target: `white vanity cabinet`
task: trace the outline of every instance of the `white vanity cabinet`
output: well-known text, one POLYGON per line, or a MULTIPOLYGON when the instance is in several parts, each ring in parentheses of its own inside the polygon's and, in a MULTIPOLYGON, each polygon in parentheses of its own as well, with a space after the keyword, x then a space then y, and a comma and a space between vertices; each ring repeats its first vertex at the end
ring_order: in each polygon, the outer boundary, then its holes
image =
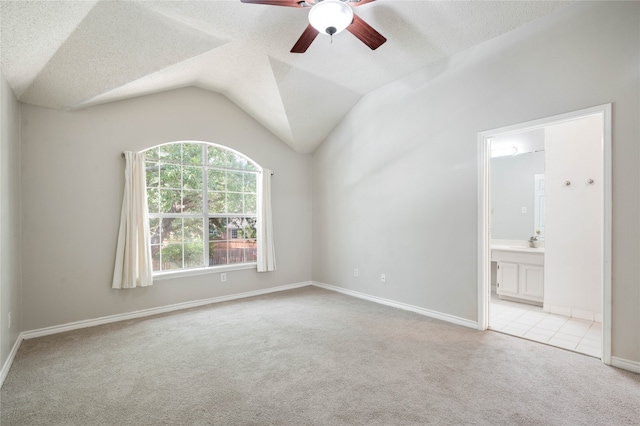
POLYGON ((492 248, 492 260, 497 262, 496 293, 500 296, 527 301, 542 303, 544 294, 544 249, 510 248, 492 248))
POLYGON ((497 295, 504 295, 516 297, 519 295, 519 264, 506 262, 497 262, 498 266, 497 270, 496 291, 497 295))

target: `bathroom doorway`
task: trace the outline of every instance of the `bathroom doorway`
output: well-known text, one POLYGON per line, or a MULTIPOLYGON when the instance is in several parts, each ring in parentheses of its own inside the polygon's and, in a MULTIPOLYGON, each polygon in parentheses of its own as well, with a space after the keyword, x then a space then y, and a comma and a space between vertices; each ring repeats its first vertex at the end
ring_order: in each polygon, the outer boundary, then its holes
POLYGON ((478 222, 479 236, 478 323, 481 330, 489 329, 601 358, 605 364, 610 364, 611 282, 610 266, 611 248, 611 106, 605 105, 479 133, 479 197, 478 222))

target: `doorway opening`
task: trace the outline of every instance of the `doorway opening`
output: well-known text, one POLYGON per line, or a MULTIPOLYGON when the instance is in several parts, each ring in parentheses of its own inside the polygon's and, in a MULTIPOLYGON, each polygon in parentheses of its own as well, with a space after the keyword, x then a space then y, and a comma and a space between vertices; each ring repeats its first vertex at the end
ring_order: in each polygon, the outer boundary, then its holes
POLYGON ((606 364, 611 364, 611 210, 612 202, 611 167, 611 103, 586 109, 479 133, 478 250, 478 326, 480 330, 492 329, 598 357, 606 364), (517 187, 518 176, 502 180, 504 188, 494 188, 502 194, 501 198, 492 197, 492 173, 499 174, 509 170, 526 171, 530 184, 524 189, 517 187), (571 338, 565 334, 570 328, 575 338, 599 337, 599 353, 577 342, 571 347, 571 338), (520 157, 518 161, 509 165, 504 159, 499 167, 497 155, 520 157), (491 320, 502 310, 512 310, 492 326, 491 320), (509 328, 505 322, 509 316, 522 319, 509 328), (514 156, 519 151, 528 155, 514 156), (554 330, 553 323, 560 326, 554 330))

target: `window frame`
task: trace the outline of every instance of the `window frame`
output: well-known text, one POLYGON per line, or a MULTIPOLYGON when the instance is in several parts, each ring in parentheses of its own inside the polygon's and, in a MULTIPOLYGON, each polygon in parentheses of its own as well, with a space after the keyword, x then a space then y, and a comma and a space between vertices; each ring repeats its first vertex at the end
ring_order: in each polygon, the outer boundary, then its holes
MULTIPOLYGON (((239 270, 257 269, 257 261, 227 264, 223 264, 208 266, 209 245, 216 240, 210 240, 209 231, 209 220, 215 218, 228 218, 227 226, 232 218, 255 218, 256 230, 259 225, 257 206, 259 194, 259 189, 257 176, 264 171, 262 167, 247 155, 227 146, 211 142, 191 140, 164 142, 141 151, 145 153, 170 145, 194 144, 201 145, 203 161, 199 164, 186 163, 182 157, 179 163, 181 167, 188 166, 197 167, 202 170, 202 213, 153 213, 148 209, 149 220, 167 218, 178 218, 182 219, 199 218, 203 219, 203 258, 205 266, 169 270, 153 271, 153 280, 163 280, 181 277, 201 275, 239 270), (218 192, 210 189, 208 185, 208 170, 221 170, 234 172, 251 173, 256 174, 256 214, 246 213, 208 213, 209 192, 218 192), (255 170, 251 170, 221 167, 217 165, 209 165, 207 159, 208 147, 212 147, 232 153, 247 160, 255 170)), ((181 174, 181 186, 180 191, 184 190, 183 174, 181 174)), ((182 241, 183 249, 183 266, 184 264, 184 234, 182 241)), ((156 159, 146 157, 145 162, 149 161, 153 162, 156 159)), ((228 191, 225 187, 224 193, 235 193, 235 191, 228 191)), ((245 194, 244 185, 241 194, 245 194)), ((229 242, 228 236, 224 241, 229 242)), ((161 182, 157 187, 161 189, 161 182)), ((162 248, 162 240, 159 244, 162 248)), ((184 221, 182 227, 184 230, 184 221)), ((253 239, 257 240, 257 236, 253 239)))

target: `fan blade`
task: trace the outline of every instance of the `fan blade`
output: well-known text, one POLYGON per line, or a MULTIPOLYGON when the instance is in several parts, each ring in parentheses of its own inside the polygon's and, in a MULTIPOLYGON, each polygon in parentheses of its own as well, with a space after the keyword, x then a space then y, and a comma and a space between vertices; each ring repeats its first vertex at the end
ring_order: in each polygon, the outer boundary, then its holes
POLYGON ((346 29, 359 39, 371 49, 375 50, 387 41, 386 38, 379 33, 363 20, 354 14, 353 21, 346 29))
POLYGON ((352 6, 360 6, 374 1, 376 0, 350 0, 349 3, 352 6))
POLYGON ((304 7, 303 2, 299 0, 241 0, 242 3, 260 4, 269 5, 281 6, 302 8, 304 7))
POLYGON ((308 48, 314 40, 319 33, 314 27, 309 24, 291 50, 291 53, 304 53, 308 48))

